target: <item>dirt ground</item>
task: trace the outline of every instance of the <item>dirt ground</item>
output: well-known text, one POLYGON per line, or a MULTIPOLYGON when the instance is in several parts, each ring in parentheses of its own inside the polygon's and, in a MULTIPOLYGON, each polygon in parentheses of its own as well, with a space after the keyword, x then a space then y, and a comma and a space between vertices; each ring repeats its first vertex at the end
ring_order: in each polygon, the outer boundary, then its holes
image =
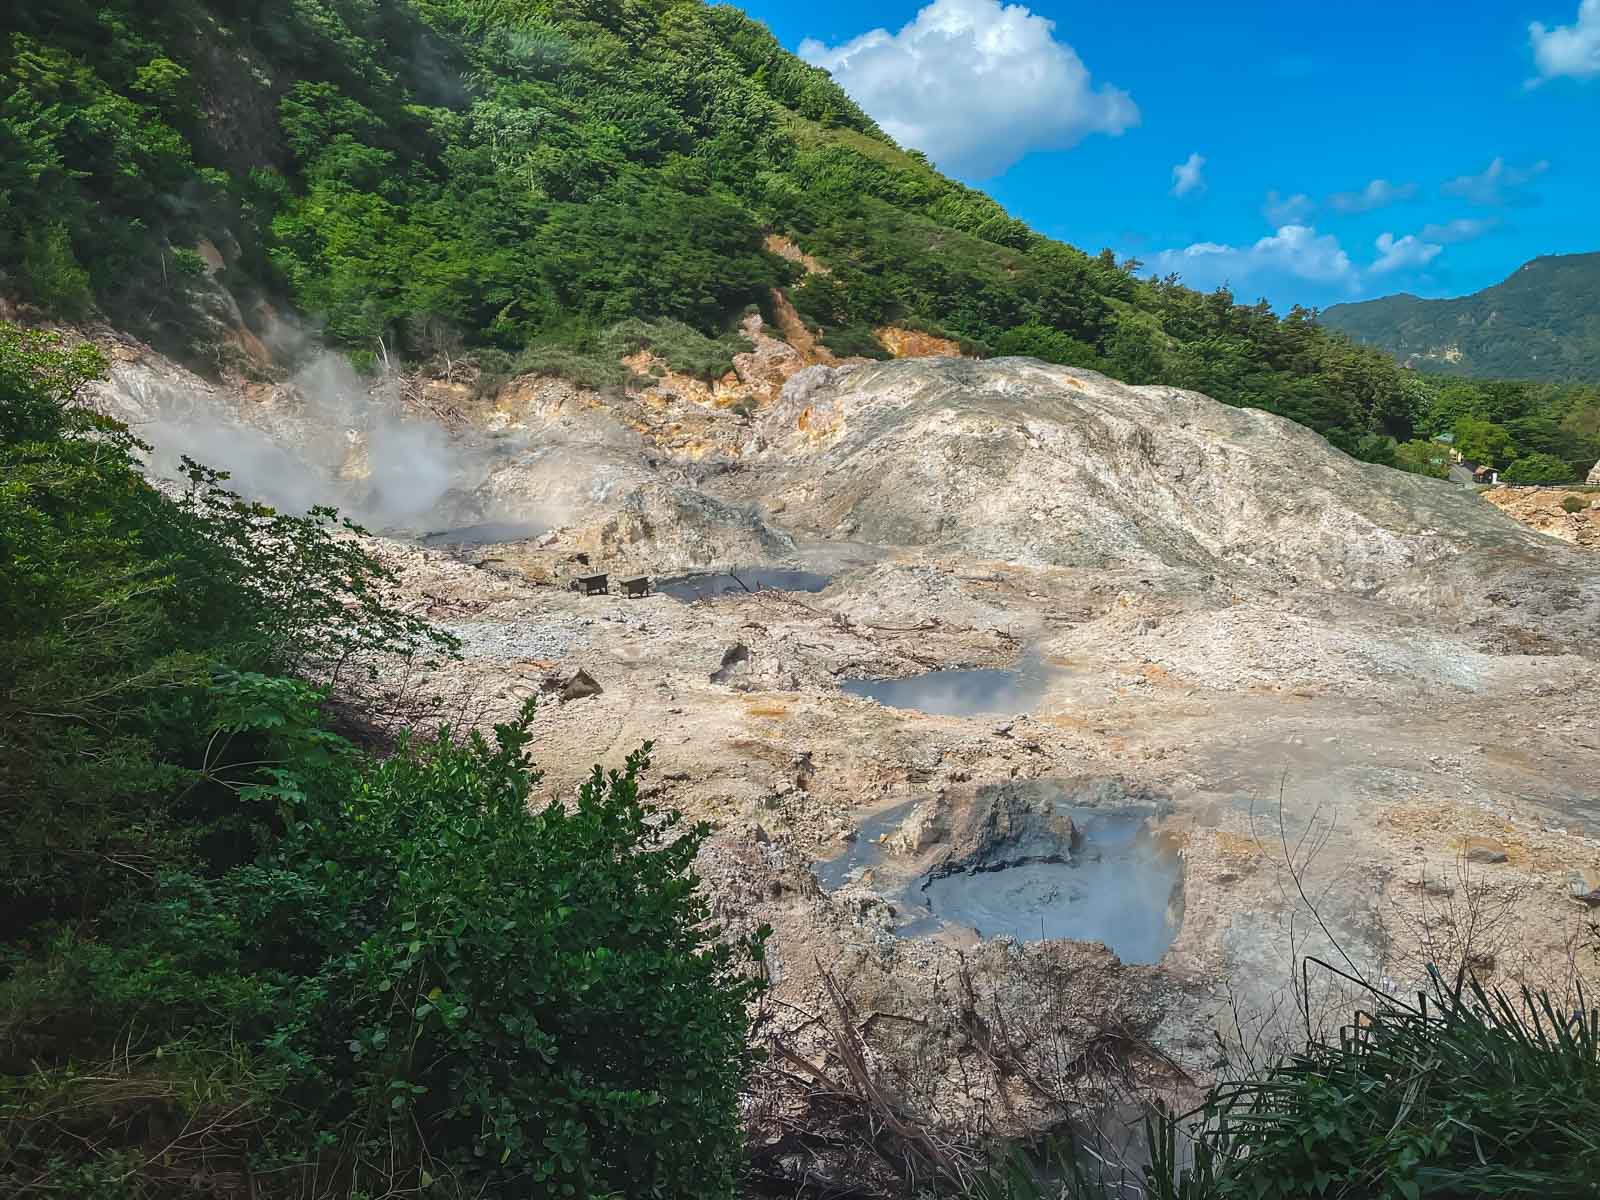
MULTIPOLYGON (((1573 872, 1600 870, 1600 737, 1594 720, 1595 662, 1577 655, 1528 655, 1405 627, 1408 619, 1382 604, 1317 594, 1225 603, 1112 572, 1025 568, 895 551, 844 571, 819 595, 737 593, 688 605, 670 598, 581 597, 392 544, 413 594, 450 597, 472 611, 446 621, 468 644, 461 671, 494 693, 502 717, 541 685, 586 670, 605 691, 543 709, 538 743, 548 799, 568 795, 594 761, 615 767, 632 747, 655 741, 649 795, 714 826, 699 867, 731 932, 772 926, 768 960, 775 986, 763 1034, 824 1072, 843 1069, 829 1030, 836 981, 855 1015, 886 1013, 863 1037, 904 1108, 945 1127, 1045 1124, 1094 1088, 1071 1063, 1114 1030, 1123 1032, 1126 1078, 1178 1093, 1213 1076, 1219 1038, 1243 1052, 1293 1042, 1308 1004, 1296 991, 1296 964, 1311 955, 1394 992, 1423 987, 1426 962, 1470 963, 1485 980, 1569 989, 1581 978, 1597 983, 1589 908, 1572 897, 1573 872), (815 871, 845 851, 865 820, 889 808, 923 806, 934 849, 995 784, 1090 779, 1158 804, 1158 828, 1182 849, 1182 927, 1157 965, 1124 965, 1099 945, 896 935, 892 899, 865 880, 825 893, 815 871), (946 717, 888 707, 841 692, 840 680, 1008 664, 1031 652, 1049 665, 1049 688, 1028 713, 946 717), (973 1034, 977 1017, 1011 1031, 1004 1055, 973 1034), (725 672, 730 649, 749 653, 725 672)), ((1360 997, 1340 978, 1312 972, 1312 1011, 1335 1027, 1360 997)), ((883 834, 889 858, 930 841, 893 825, 883 834)))

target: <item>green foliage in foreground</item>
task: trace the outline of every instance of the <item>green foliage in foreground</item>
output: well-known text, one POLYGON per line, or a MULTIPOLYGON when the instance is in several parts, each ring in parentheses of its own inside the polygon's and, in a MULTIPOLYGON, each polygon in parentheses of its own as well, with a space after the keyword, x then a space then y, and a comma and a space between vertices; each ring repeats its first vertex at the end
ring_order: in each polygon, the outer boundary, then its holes
POLYGON ((262 7, 212 0, 61 0, 7 6, 0 27, 0 288, 50 312, 76 317, 96 306, 129 329, 201 365, 240 353, 199 311, 239 312, 263 334, 286 300, 358 359, 478 353, 491 380, 510 370, 544 370, 604 388, 626 382, 611 343, 636 340, 641 322, 673 368, 710 378, 728 369, 738 317, 782 286, 835 353, 882 356, 874 329, 898 323, 994 350, 1104 371, 1134 384, 1163 383, 1281 414, 1323 432, 1342 450, 1384 463, 1419 430, 1416 378, 1380 352, 1355 345, 1299 307, 1280 319, 1268 306, 1140 277, 1139 264, 1087 253, 1034 233, 988 197, 938 174, 922 155, 897 148, 824 72, 800 62, 737 8, 691 0, 290 0, 262 7), (810 275, 768 247, 767 234, 786 236, 827 270, 810 275), (196 255, 204 237, 226 261, 213 278, 196 255))
POLYGON ((1515 998, 1470 982, 1452 991, 1441 986, 1413 1006, 1386 1001, 1335 1040, 1314 1040, 1286 1061, 1244 1082, 1219 1085, 1192 1118, 1201 1122, 1191 1163, 1180 1159, 1184 1119, 1157 1114, 1146 1126, 1153 1164, 1138 1183, 1099 1180, 1085 1155, 1067 1141, 1046 1147, 1045 1157, 1063 1183, 1044 1184, 1035 1163, 1020 1155, 973 1193, 981 1200, 1102 1200, 1130 1194, 1160 1200, 1402 1200, 1504 1197, 1593 1198, 1600 1190, 1600 1010, 1561 1011, 1547 995, 1523 991, 1515 998))
POLYGON ((724 942, 690 868, 706 832, 644 806, 637 792, 649 745, 608 776, 597 769, 574 800, 532 810, 531 705, 493 734, 407 738, 382 758, 332 732, 323 714, 326 686, 359 667, 451 646, 392 606, 389 574, 322 514, 293 520, 228 496, 217 475, 194 467, 190 493, 174 502, 139 477, 128 431, 72 403, 101 366, 96 355, 0 324, 0 699, 0 1179, 2 1195, 124 1197, 438 1195, 731 1196, 742 1150, 736 1103, 760 941, 724 942))

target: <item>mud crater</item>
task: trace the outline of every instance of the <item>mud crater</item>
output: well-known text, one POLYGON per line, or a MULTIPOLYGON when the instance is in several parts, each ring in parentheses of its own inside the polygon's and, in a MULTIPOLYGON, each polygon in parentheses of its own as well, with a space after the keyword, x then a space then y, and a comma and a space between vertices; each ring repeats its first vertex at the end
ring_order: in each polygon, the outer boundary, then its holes
POLYGON ((684 602, 692 602, 726 595, 768 590, 802 593, 815 593, 823 590, 832 582, 832 576, 808 570, 760 567, 716 573, 693 574, 660 581, 656 587, 660 593, 684 602))
MULTIPOLYGON (((912 800, 869 816, 846 851, 816 867, 818 882, 828 892, 867 893, 887 901, 895 934, 965 941, 1004 936, 1024 942, 1059 940, 1102 942, 1126 963, 1158 963, 1176 937, 1183 923, 1184 871, 1176 840, 1157 831, 1162 806, 1122 792, 1116 780, 1089 784, 1009 784, 979 789, 975 796, 943 805, 912 800)), ((868 894, 857 897, 870 907, 868 894)))
POLYGON ((950 717, 998 716, 1036 711, 1058 671, 1051 669, 1039 658, 1031 654, 1013 668, 977 668, 941 669, 907 677, 842 680, 840 686, 845 693, 875 701, 887 707, 950 717))
POLYGON ((471 546, 494 545, 530 540, 541 536, 548 530, 547 526, 526 522, 504 521, 491 521, 456 528, 425 533, 419 538, 422 545, 433 548, 457 546, 471 546))

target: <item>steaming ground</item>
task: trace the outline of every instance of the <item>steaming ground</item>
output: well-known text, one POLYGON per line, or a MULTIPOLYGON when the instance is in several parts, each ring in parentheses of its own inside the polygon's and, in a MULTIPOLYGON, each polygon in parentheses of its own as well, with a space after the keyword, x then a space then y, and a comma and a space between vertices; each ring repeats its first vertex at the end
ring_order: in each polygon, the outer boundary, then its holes
MULTIPOLYGON (((494 441, 466 430, 453 435, 425 411, 408 411, 395 379, 374 386, 357 374, 342 357, 300 345, 302 362, 284 382, 223 389, 155 355, 114 362, 110 380, 97 393, 98 404, 130 424, 150 446, 149 470, 162 478, 182 480, 184 457, 228 471, 232 489, 249 498, 297 514, 317 505, 332 505, 376 531, 411 533, 442 531, 463 523, 500 521, 503 515, 471 494, 495 466, 518 449, 515 440, 494 441)), ((563 514, 554 509, 546 513, 517 512, 514 522, 526 528, 546 529, 563 514)))
MULTIPOLYGON (((1293 966, 1309 953, 1397 990, 1419 984, 1425 961, 1470 961, 1489 980, 1567 986, 1596 967, 1580 950, 1591 913, 1571 887, 1600 869, 1600 744, 1592 723, 1600 600, 1592 558, 1522 529, 1464 491, 1352 462, 1297 426, 1186 394, 1025 362, 919 361, 801 373, 747 423, 705 393, 669 379, 615 403, 552 381, 515 381, 485 405, 440 385, 428 405, 364 394, 332 364, 257 391, 215 388, 149 357, 121 362, 106 401, 187 449, 213 450, 246 487, 288 506, 348 496, 375 525, 424 532, 501 522, 550 532, 501 543, 375 540, 402 575, 407 603, 462 636, 466 658, 428 685, 442 695, 473 689, 489 722, 541 694, 542 797, 566 797, 595 760, 611 766, 652 738, 651 794, 715 828, 698 866, 730 931, 770 924, 776 1004, 761 1034, 826 1067, 827 977, 843 983, 863 1026, 873 1068, 909 1111, 935 1124, 1043 1125, 1060 1118, 1060 1098, 1096 1099, 1093 1081, 1062 1074, 1110 1029, 1123 1030, 1133 1079, 1177 1096, 1216 1069, 1218 1035, 1238 1053, 1293 1034, 1305 1010, 1336 1025, 1349 1008, 1324 974, 1303 1007, 1293 966), (1181 924, 1157 963, 1129 964, 1094 942, 980 937, 958 927, 902 937, 903 880, 960 863, 1037 817, 1040 794, 1063 794, 1115 821, 1124 810, 1156 813, 1152 829, 1181 861, 1181 924), (816 594, 733 591, 706 599, 581 597, 566 587, 577 574, 654 575, 755 566, 817 570, 832 580, 816 594), (885 706, 844 686, 938 670, 1021 671, 1027 690, 970 693, 933 681, 950 716, 885 706), (873 871, 818 883, 865 827, 881 849, 873 871), (583 669, 603 693, 562 703, 558 688, 583 669), (426 414, 453 411, 451 434, 426 414)), ((779 1072, 759 1080, 749 1116, 759 1135, 794 1100, 779 1072)))

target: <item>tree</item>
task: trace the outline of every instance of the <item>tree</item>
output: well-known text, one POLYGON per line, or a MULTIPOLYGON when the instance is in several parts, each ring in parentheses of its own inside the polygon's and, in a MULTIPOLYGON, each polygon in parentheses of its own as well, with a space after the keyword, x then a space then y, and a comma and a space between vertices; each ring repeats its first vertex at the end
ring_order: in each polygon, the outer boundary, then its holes
POLYGON ((1439 388, 1434 396, 1426 418, 1425 432, 1436 434, 1453 429, 1457 422, 1465 418, 1490 419, 1489 399, 1485 392, 1476 385, 1465 381, 1453 381, 1439 388))
POLYGON ((1441 444, 1429 441, 1413 440, 1395 446, 1393 464, 1401 470, 1437 478, 1447 478, 1449 473, 1449 460, 1448 453, 1441 444))
POLYGON ((1536 453, 1515 459, 1504 470, 1502 477, 1505 482, 1520 484, 1554 484, 1572 482, 1575 477, 1571 467, 1567 461, 1550 454, 1536 453))
POLYGON ((1505 463, 1514 455, 1514 446, 1509 432, 1502 427, 1491 422, 1472 417, 1462 417, 1457 420, 1453 428, 1456 449, 1464 458, 1492 467, 1505 463))
POLYGON ((1045 362, 1105 371, 1108 365, 1092 347, 1058 330, 1036 323, 1030 323, 1007 331, 994 343, 996 354, 1038 358, 1045 362))

